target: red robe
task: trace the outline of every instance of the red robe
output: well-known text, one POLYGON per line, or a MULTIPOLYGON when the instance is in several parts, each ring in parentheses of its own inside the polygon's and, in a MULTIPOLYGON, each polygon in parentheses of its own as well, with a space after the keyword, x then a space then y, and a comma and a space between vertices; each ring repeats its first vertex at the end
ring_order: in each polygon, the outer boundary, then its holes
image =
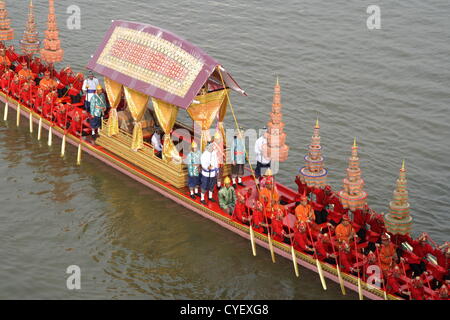
POLYGON ((20 87, 20 83, 19 81, 15 81, 13 80, 10 85, 10 93, 13 97, 18 98, 19 98, 20 87))
POLYGON ((413 248, 413 252, 420 258, 422 258, 426 256, 428 253, 433 254, 433 250, 434 251, 431 245, 427 243, 422 244, 418 241, 413 240, 410 244, 411 244, 413 248))
POLYGON ((245 203, 246 202, 242 203, 238 201, 237 200, 234 212, 234 216, 238 221, 243 222, 243 217, 246 216, 246 208, 245 203))
POLYGON ((260 210, 254 209, 253 212, 253 218, 252 216, 253 221, 253 225, 257 226, 261 224, 261 223, 265 223, 264 215, 263 214, 262 210, 260 210))
POLYGON ((400 282, 400 278, 396 277, 392 275, 389 275, 387 278, 387 293, 390 294, 395 294, 400 293, 400 289, 401 285, 400 282))
POLYGON ((310 191, 310 187, 309 189, 306 183, 302 183, 298 177, 295 178, 295 183, 297 184, 298 188, 298 193, 301 195, 305 194, 307 195, 310 191))
POLYGON ((343 250, 340 249, 339 252, 339 260, 341 268, 344 272, 350 273, 350 269, 352 266, 352 254, 351 252, 347 252, 343 250))
POLYGON ((34 111, 38 112, 40 115, 42 112, 43 103, 45 99, 45 95, 40 96, 37 93, 34 99, 33 107, 34 111))
POLYGON ((334 211, 335 211, 342 214, 346 213, 348 210, 344 208, 341 202, 338 197, 335 193, 331 193, 333 194, 328 197, 328 204, 333 204, 334 206, 334 211))
POLYGON ((294 248, 296 249, 304 252, 304 251, 308 250, 307 245, 311 244, 310 243, 306 235, 306 231, 302 232, 297 229, 294 234, 294 248))
POLYGON ((274 218, 273 217, 271 225, 273 232, 276 233, 275 237, 276 239, 281 241, 283 238, 282 234, 283 228, 283 223, 282 219, 274 218))
POLYGON ((329 243, 325 243, 322 238, 322 240, 315 241, 315 246, 317 254, 319 260, 323 260, 327 258, 328 255, 331 251, 331 246, 329 243))

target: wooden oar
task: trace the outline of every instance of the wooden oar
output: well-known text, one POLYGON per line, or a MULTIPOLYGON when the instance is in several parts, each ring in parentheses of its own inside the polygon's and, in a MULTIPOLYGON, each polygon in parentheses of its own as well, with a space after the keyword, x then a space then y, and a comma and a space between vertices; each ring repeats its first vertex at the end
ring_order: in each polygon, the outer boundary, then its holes
MULTIPOLYGON (((254 233, 252 225, 253 225, 253 215, 251 215, 249 223, 249 231, 250 235, 251 245, 253 256, 256 256, 256 249, 254 233)), ((249 208, 247 205, 246 200, 245 202, 247 214, 247 218, 248 217, 250 216, 249 212, 249 208)), ((247 198, 248 194, 248 192, 246 196, 247 198)))
POLYGON ((12 81, 12 76, 10 80, 9 79, 8 89, 6 93, 6 97, 7 103, 6 101, 4 112, 4 116, 3 120, 6 121, 7 121, 8 115, 8 111, 9 107, 8 103, 10 98, 9 97, 10 86, 12 81))
POLYGON ((3 120, 6 121, 7 121, 8 113, 9 106, 8 103, 9 102, 7 97, 7 101, 5 105, 4 111, 4 115, 3 120))
POLYGON ((336 260, 336 267, 339 281, 341 289, 343 295, 346 295, 346 292, 342 276, 340 271, 339 260, 338 256, 336 252, 333 240, 331 235, 331 231, 329 226, 327 224, 328 231, 333 252, 334 255, 336 260))
POLYGON ((31 105, 32 95, 31 81, 30 80, 30 85, 29 89, 30 93, 29 95, 30 103, 29 122, 29 127, 30 133, 33 133, 33 118, 31 105))
POLYGON ((318 258, 316 247, 313 239, 311 230, 307 222, 306 221, 306 226, 308 233, 310 237, 310 240, 314 250, 313 255, 315 259, 316 264, 322 286, 324 290, 327 290, 327 288, 321 264, 318 258))
POLYGON ((263 211, 266 227, 267 225, 267 233, 269 248, 273 264, 274 262, 275 264, 275 257, 272 240, 271 237, 271 232, 270 228, 266 214, 266 205, 267 204, 263 203, 263 211))
POLYGON ((65 111, 65 119, 64 128, 64 132, 62 140, 61 151, 61 157, 64 157, 65 153, 66 140, 67 128, 67 121, 68 107, 66 104, 65 111))
MULTIPOLYGON (((294 245, 293 236, 288 239, 290 239, 291 247, 291 251, 292 259, 294 267, 295 274, 298 278, 299 277, 299 273, 297 259, 295 252, 294 245)), ((288 226, 291 231, 292 229, 293 235, 295 235, 295 231, 293 227, 292 225, 291 227, 291 223, 288 215, 286 215, 287 220, 289 225, 288 226)))
POLYGON ((380 279, 383 285, 381 289, 383 291, 384 299, 387 300, 386 288, 386 284, 384 282, 384 276, 383 271, 381 265, 380 257, 378 248, 376 245, 376 252, 377 256, 378 264, 380 271, 381 279, 380 279))
POLYGON ((80 120, 80 139, 78 147, 77 156, 77 165, 80 165, 81 163, 82 140, 83 128, 83 115, 81 111, 80 120))
MULTIPOLYGON (((363 300, 364 297, 362 291, 361 280, 359 266, 358 268, 358 290, 359 300, 363 300)), ((356 236, 353 237, 355 248, 355 253, 356 263, 358 266, 358 254, 357 245, 356 236)))

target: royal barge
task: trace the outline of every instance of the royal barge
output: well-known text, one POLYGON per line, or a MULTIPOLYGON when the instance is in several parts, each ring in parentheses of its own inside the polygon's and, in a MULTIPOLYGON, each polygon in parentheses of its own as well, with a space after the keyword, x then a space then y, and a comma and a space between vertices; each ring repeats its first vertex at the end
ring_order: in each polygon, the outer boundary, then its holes
MULTIPOLYGON (((48 144, 53 145, 53 135, 61 138, 61 155, 65 156, 66 143, 78 148, 76 162, 81 165, 82 154, 88 154, 166 197, 248 240, 252 252, 256 256, 256 245, 267 249, 274 263, 276 254, 292 261, 294 266, 294 275, 301 276, 298 264, 317 273, 325 291, 327 278, 340 284, 342 293, 346 295, 346 288, 358 292, 360 299, 411 299, 417 281, 422 281, 421 294, 424 299, 445 299, 443 292, 448 284, 448 265, 442 266, 427 254, 426 265, 427 273, 419 279, 411 279, 414 271, 402 257, 393 272, 401 267, 401 274, 397 275, 397 291, 389 290, 385 272, 381 272, 377 283, 367 272, 367 266, 381 267, 379 250, 384 249, 376 244, 372 250, 367 250, 368 242, 379 243, 384 232, 395 238, 396 246, 408 254, 414 254, 407 241, 412 222, 407 201, 405 166, 401 169, 389 215, 381 216, 382 231, 367 230, 366 241, 350 243, 350 267, 347 271, 342 264, 335 228, 349 213, 367 208, 359 164, 356 140, 353 146, 343 190, 334 193, 326 183, 327 170, 323 167, 318 120, 314 128, 314 132, 305 167, 300 170, 297 182, 300 190, 294 190, 275 181, 272 188, 277 190, 279 205, 283 207, 282 234, 273 234, 270 220, 275 217, 264 215, 267 223, 255 226, 251 217, 265 180, 255 179, 253 167, 248 166, 241 185, 236 186, 237 193, 245 196, 245 217, 228 214, 219 206, 216 189, 213 194, 214 202, 202 203, 199 198, 191 197, 188 187, 188 172, 180 145, 196 140, 202 151, 208 142, 210 128, 216 120, 216 129, 225 141, 224 119, 230 109, 237 126, 237 120, 230 99, 231 91, 246 95, 233 78, 220 63, 196 46, 168 31, 146 24, 123 21, 113 21, 103 40, 87 65, 88 69, 103 77, 109 107, 97 136, 92 137, 88 113, 83 109, 85 97, 75 83, 79 77, 64 77, 63 70, 58 74, 53 65, 62 60, 63 52, 60 45, 53 0, 49 0, 48 28, 43 49, 39 49, 31 1, 27 26, 21 45, 24 55, 18 55, 13 47, 2 46, 2 80, 0 99, 4 104, 3 120, 8 122, 8 114, 14 114, 18 127, 22 117, 28 119, 30 131, 39 139, 47 133, 48 144), (317 213, 324 212, 328 218, 316 224, 313 232, 309 228, 309 250, 304 250, 292 240, 296 222, 296 208, 306 195, 310 195, 306 200, 317 213), (52 88, 39 97, 39 82, 45 72, 55 79, 54 86, 60 90, 46 109, 44 99, 56 88, 52 88), (162 153, 158 156, 149 140, 157 122, 165 133, 162 153), (328 237, 328 250, 332 259, 320 258, 316 246, 323 236, 328 237), (322 206, 315 195, 325 191, 340 200, 333 205, 322 206), (192 126, 177 121, 178 112, 187 112, 192 121, 192 126), (439 281, 431 285, 434 280, 434 268, 442 273, 439 281), (46 64, 33 60, 31 56, 39 54, 46 64), (119 124, 123 120, 130 124, 128 129, 119 124), (370 253, 376 253, 375 259, 370 260, 370 253), (19 86, 12 86, 17 76, 19 86), (28 68, 32 77, 26 77, 28 68)), ((281 115, 280 86, 277 80, 269 128, 269 143, 275 134, 281 142, 265 148, 278 150, 280 159, 288 157, 281 115)), ((13 38, 4 1, 0 1, 0 40, 7 41, 13 38)), ((448 244, 435 249, 442 249, 447 264, 449 252, 448 244)), ((230 175, 230 164, 224 164, 223 176, 230 175)), ((361 227, 353 220, 353 228, 361 227)))

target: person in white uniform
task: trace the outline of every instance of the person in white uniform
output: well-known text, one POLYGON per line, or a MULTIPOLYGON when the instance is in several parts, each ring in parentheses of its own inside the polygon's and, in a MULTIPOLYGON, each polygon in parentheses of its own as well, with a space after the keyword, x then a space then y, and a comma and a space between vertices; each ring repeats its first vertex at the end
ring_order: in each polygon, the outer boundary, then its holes
POLYGON ((85 101, 85 110, 90 113, 90 101, 96 92, 96 89, 99 85, 99 81, 98 79, 94 77, 93 71, 89 71, 88 74, 88 78, 84 80, 82 88, 83 91, 86 96, 85 101))
POLYGON ((212 202, 216 202, 213 198, 213 191, 216 184, 219 167, 217 152, 214 147, 214 144, 210 141, 207 146, 200 159, 201 163, 202 170, 201 183, 201 203, 206 204, 205 198, 205 194, 208 190, 208 200, 212 202))
POLYGON ((263 150, 263 146, 267 144, 267 140, 265 136, 265 133, 267 129, 265 126, 263 129, 263 134, 259 137, 255 143, 255 149, 257 164, 255 170, 255 175, 258 180, 261 176, 261 168, 269 168, 271 165, 271 160, 267 158, 264 157, 263 150))

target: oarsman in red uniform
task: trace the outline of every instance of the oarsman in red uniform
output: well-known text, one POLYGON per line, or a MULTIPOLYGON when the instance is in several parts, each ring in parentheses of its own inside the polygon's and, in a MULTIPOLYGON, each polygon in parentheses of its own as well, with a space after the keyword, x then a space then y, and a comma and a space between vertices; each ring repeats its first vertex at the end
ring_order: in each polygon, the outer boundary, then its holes
POLYGON ((315 247, 318 259, 322 261, 324 261, 331 264, 334 264, 336 258, 332 251, 333 251, 331 244, 330 239, 327 233, 323 234, 318 232, 317 236, 317 240, 315 243, 315 247))
POLYGON ((257 199, 253 207, 252 214, 252 221, 254 228, 260 231, 263 227, 265 220, 262 203, 258 200, 257 199))
POLYGON ((34 57, 32 61, 30 63, 30 68, 31 70, 34 74, 39 76, 39 74, 43 73, 44 69, 40 59, 39 57, 34 57))
POLYGON ((241 193, 243 192, 237 192, 237 199, 233 216, 234 216, 235 219, 241 222, 244 222, 244 217, 248 216, 247 215, 246 210, 245 196, 241 193))
MULTIPOLYGON (((365 279, 368 279, 366 278, 372 274, 368 272, 369 265, 370 266, 375 265, 376 267, 377 263, 377 258, 374 252, 372 251, 370 251, 365 257, 363 261, 363 276, 365 276, 365 279)), ((372 270, 371 272, 373 272, 372 270)))
POLYGON ((30 82, 24 82, 22 85, 20 96, 20 99, 25 105, 30 106, 31 106, 33 91, 33 85, 32 81, 28 81, 30 82))
POLYGON ((51 112, 54 107, 56 104, 57 94, 56 90, 49 92, 46 96, 43 107, 42 115, 46 118, 50 120, 54 119, 52 114, 51 116, 51 112))
POLYGON ((341 270, 347 273, 351 273, 353 271, 352 260, 353 256, 351 252, 351 249, 349 245, 346 241, 340 242, 338 256, 339 254, 339 264, 341 268, 341 270))
POLYGON ((283 226, 284 226, 283 222, 284 214, 284 210, 281 205, 277 204, 276 203, 273 207, 273 213, 271 217, 271 224, 273 236, 275 240, 279 241, 283 241, 284 239, 284 233, 283 226))
POLYGON ((442 267, 445 271, 446 272, 443 277, 443 281, 444 280, 450 281, 450 243, 446 242, 443 246, 434 250, 433 254, 437 259, 438 265, 442 267))
POLYGON ((448 286, 445 284, 443 284, 439 289, 435 290, 434 300, 450 300, 449 297, 448 286))
POLYGON ((9 69, 2 75, 1 80, 1 87, 4 92, 8 92, 10 87, 10 85, 15 74, 14 73, 11 69, 9 69))
POLYGON ((73 135, 78 136, 81 134, 81 130, 90 127, 90 125, 88 121, 89 117, 89 115, 86 111, 79 108, 75 108, 70 114, 71 121, 69 130, 73 135))
POLYGON ((424 300, 425 298, 424 284, 419 276, 416 277, 416 278, 411 281, 410 289, 411 297, 412 300, 424 300))
POLYGON ((387 274, 387 283, 386 285, 387 293, 392 295, 396 294, 398 295, 402 294, 401 291, 401 282, 402 284, 401 277, 402 273, 399 267, 400 266, 395 266, 392 271, 387 274))
POLYGON ((10 85, 10 89, 9 91, 12 96, 17 99, 19 98, 20 90, 20 84, 19 77, 16 73, 10 85))
POLYGON ((315 200, 312 204, 313 208, 315 212, 316 222, 317 224, 321 224, 327 221, 328 211, 327 213, 326 206, 326 199, 325 188, 330 186, 326 186, 324 189, 316 187, 312 188, 312 192, 315 196, 315 200))
POLYGON ((307 235, 307 231, 306 224, 304 223, 296 223, 295 227, 294 228, 294 238, 293 240, 294 248, 303 252, 305 252, 311 254, 313 253, 313 249, 307 235))
POLYGON ((2 48, 0 50, 0 72, 3 73, 3 72, 11 67, 11 62, 7 56, 6 55, 6 50, 2 48))
POLYGON ((12 45, 6 49, 6 55, 11 63, 11 66, 14 71, 15 67, 13 63, 18 61, 19 60, 19 56, 15 53, 14 46, 12 45))
POLYGON ((37 113, 42 114, 42 110, 45 98, 44 94, 44 90, 42 88, 38 88, 34 99, 33 106, 34 111, 39 112, 37 113))
POLYGON ((366 225, 369 221, 371 217, 371 213, 368 205, 366 203, 362 209, 356 209, 353 213, 353 224, 357 234, 361 240, 361 242, 364 242, 366 238, 367 228, 366 230, 366 225))
POLYGON ((297 183, 298 189, 298 194, 300 195, 304 195, 302 194, 308 195, 310 191, 305 181, 305 179, 303 175, 299 173, 296 177, 295 180, 296 185, 297 183))
POLYGON ((427 254, 431 253, 432 254, 434 250, 427 242, 428 237, 426 233, 422 233, 417 240, 412 240, 410 243, 413 248, 413 254, 419 259, 412 259, 415 258, 413 255, 409 254, 409 262, 410 266, 414 273, 414 276, 419 276, 426 270, 426 266, 424 258, 425 258, 427 254))
POLYGON ((64 129, 66 128, 66 122, 67 124, 66 117, 66 112, 70 111, 68 109, 69 107, 70 106, 62 104, 61 102, 56 110, 56 122, 58 126, 64 129))

